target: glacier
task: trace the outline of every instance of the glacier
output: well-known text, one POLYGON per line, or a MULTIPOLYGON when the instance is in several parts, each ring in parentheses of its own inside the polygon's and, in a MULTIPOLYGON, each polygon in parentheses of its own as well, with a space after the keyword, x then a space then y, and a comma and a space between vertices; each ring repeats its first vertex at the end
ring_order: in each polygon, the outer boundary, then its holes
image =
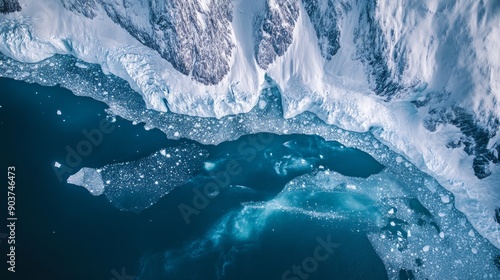
POLYGON ((500 59, 496 46, 500 45, 500 4, 495 0, 474 2, 438 1, 335 1, 321 0, 287 1, 269 0, 247 1, 167 1, 171 6, 165 7, 154 1, 123 1, 123 5, 111 0, 80 1, 76 0, 3 0, 0 6, 0 75, 47 85, 61 84, 79 95, 91 96, 110 105, 109 112, 163 130, 169 138, 185 137, 204 143, 217 143, 233 139, 245 134, 260 132, 317 134, 367 151, 384 164, 391 164, 390 160, 382 158, 380 152, 364 142, 387 147, 402 155, 419 169, 429 174, 454 195, 455 207, 465 214, 476 230, 500 249, 500 224, 495 219, 500 207, 500 135, 499 131, 500 59), (186 34, 183 40, 169 33, 186 34), (173 13, 179 8, 186 13, 173 13))

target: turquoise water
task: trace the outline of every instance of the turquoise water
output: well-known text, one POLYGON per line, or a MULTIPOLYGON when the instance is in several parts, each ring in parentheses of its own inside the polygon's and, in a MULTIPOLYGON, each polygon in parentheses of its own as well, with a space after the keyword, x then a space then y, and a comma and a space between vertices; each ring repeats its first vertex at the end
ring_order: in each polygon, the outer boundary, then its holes
MULTIPOLYGON (((384 167, 366 153, 315 136, 297 135, 282 136, 269 134, 251 135, 215 146, 202 145, 186 140, 169 140, 158 130, 144 130, 142 126, 117 118, 113 124, 116 128, 112 133, 106 134, 102 142, 71 171, 84 167, 100 167, 108 164, 137 160, 162 148, 176 147, 185 143, 198 145, 210 154, 203 165, 198 166, 194 177, 139 214, 118 210, 103 196, 93 197, 85 189, 59 181, 52 167, 55 161, 63 163, 67 153, 66 146, 74 147, 85 137, 81 131, 96 128, 105 116, 105 104, 87 98, 74 96, 69 91, 56 87, 45 87, 1 78, 0 111, 2 142, 2 167, 16 165, 19 214, 17 279, 32 279, 36 276, 46 279, 111 279, 123 274, 137 276, 136 279, 275 279, 299 277, 307 273, 308 279, 387 279, 384 266, 367 239, 365 230, 371 229, 375 222, 369 216, 376 212, 368 198, 340 193, 328 196, 297 197, 297 206, 315 211, 315 205, 340 213, 347 213, 347 219, 316 219, 302 213, 286 211, 272 211, 263 215, 262 209, 249 207, 244 205, 272 201, 292 179, 303 174, 311 174, 323 170, 336 171, 348 176, 366 177, 381 171, 384 167), (209 193, 209 203, 197 214, 191 215, 188 224, 179 210, 180 203, 191 206, 197 189, 203 192, 206 184, 215 180, 231 161, 236 161, 241 170, 217 193, 209 193), (329 239, 337 245, 325 261, 311 260, 319 238, 329 239), (306 267, 294 275, 293 265, 302 266, 306 258, 306 267), (366 207, 355 207, 345 201, 360 203, 366 207), (232 225, 219 232, 217 228, 228 223, 232 225), (257 146, 253 146, 253 138, 258 140, 257 146), (265 222, 258 220, 265 216, 265 222)), ((6 243, 0 243, 3 252, 6 243)))

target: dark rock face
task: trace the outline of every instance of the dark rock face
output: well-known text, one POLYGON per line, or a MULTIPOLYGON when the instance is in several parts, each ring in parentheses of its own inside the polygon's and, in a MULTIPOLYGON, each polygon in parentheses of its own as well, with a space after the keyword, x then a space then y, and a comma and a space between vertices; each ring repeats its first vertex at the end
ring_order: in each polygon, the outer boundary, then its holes
POLYGON ((173 0, 125 0, 121 1, 99 0, 62 0, 65 7, 73 12, 81 14, 89 18, 95 17, 95 11, 98 5, 102 6, 110 18, 142 43, 155 50, 164 58, 172 64, 175 69, 186 75, 191 75, 194 80, 206 84, 217 84, 229 71, 229 63, 234 45, 231 38, 232 5, 230 0, 210 1, 206 7, 197 1, 173 0))
POLYGON ((96 12, 95 11, 97 7, 95 0, 66 0, 62 2, 64 7, 67 9, 91 19, 95 17, 96 16, 96 12))
POLYGON ((488 144, 491 138, 494 138, 500 127, 500 121, 492 116, 489 124, 481 124, 477 118, 473 114, 468 112, 466 109, 454 106, 450 108, 448 107, 439 107, 441 100, 433 100, 432 103, 435 108, 430 108, 428 112, 428 116, 423 122, 424 127, 430 131, 436 131, 438 125, 450 124, 459 128, 463 135, 460 139, 456 139, 447 143, 446 147, 450 149, 462 148, 468 155, 474 155, 473 165, 472 167, 477 178, 484 179, 492 174, 491 166, 496 164, 500 164, 500 145, 497 145, 490 149, 488 148, 488 144))
POLYGON ((159 52, 161 56, 171 63, 175 69, 186 75, 191 74, 194 79, 205 84, 217 84, 229 71, 229 62, 232 49, 234 45, 231 41, 230 23, 232 19, 232 6, 230 0, 216 1, 210 1, 209 7, 202 7, 198 1, 171 0, 163 1, 142 1, 142 8, 148 17, 142 21, 133 15, 133 11, 137 9, 137 0, 124 0, 124 6, 119 6, 114 2, 104 0, 102 4, 109 16, 145 45, 149 46, 159 52))
POLYGON ((404 50, 400 50, 394 53, 400 56, 394 58, 399 64, 397 73, 391 72, 387 63, 389 53, 387 43, 384 38, 382 30, 375 17, 376 4, 376 0, 366 1, 359 19, 359 28, 355 30, 354 36, 357 47, 356 51, 358 59, 365 65, 368 70, 369 81, 373 84, 373 91, 378 95, 384 97, 386 101, 390 101, 391 99, 395 98, 397 94, 402 94, 407 86, 402 85, 397 82, 397 76, 401 75, 406 66, 406 59, 404 55, 404 50))
POLYGON ((22 9, 18 1, 19 0, 0 0, 0 13, 4 13, 2 14, 17 12, 21 11, 22 9))
POLYGON ((304 7, 314 27, 318 41, 318 45, 324 58, 330 61, 337 52, 340 47, 340 43, 339 43, 341 34, 339 21, 342 17, 344 15, 352 9, 350 3, 340 1, 328 0, 303 0, 304 7))
POLYGON ((293 41, 293 32, 299 13, 299 7, 296 0, 267 0, 265 11, 263 16, 258 16, 255 20, 255 28, 256 32, 255 37, 256 44, 255 49, 255 55, 258 65, 264 69, 265 69, 278 57, 283 55, 293 41))

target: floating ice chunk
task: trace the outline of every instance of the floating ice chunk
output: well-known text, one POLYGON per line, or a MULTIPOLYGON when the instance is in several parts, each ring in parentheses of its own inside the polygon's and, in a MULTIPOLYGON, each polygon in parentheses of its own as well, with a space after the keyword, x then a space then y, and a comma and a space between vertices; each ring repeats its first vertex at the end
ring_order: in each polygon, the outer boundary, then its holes
POLYGON ((403 162, 403 158, 401 156, 397 156, 396 158, 396 162, 399 163, 403 162))
POLYGON ((89 190, 92 194, 97 195, 104 193, 110 202, 116 207, 121 210, 140 212, 152 205, 174 188, 183 184, 193 176, 194 172, 200 169, 204 160, 208 155, 205 151, 195 144, 183 144, 178 147, 171 147, 155 153, 149 156, 136 161, 108 165, 100 169, 100 173, 96 169, 84 168, 69 178, 67 182, 77 185, 83 186, 89 190), (103 182, 107 182, 105 187, 103 182), (162 155, 171 155, 170 157, 162 155))
POLYGON ((88 67, 88 66, 80 62, 77 62, 76 61, 75 66, 82 69, 87 69, 88 67))
POLYGON ((346 187, 347 189, 356 190, 356 186, 352 184, 347 184, 346 187))
POLYGON ((303 171, 312 169, 312 163, 307 160, 303 158, 291 156, 285 156, 279 161, 275 162, 274 167, 276 173, 281 176, 285 176, 291 171, 303 171))
POLYGON ((449 195, 442 195, 441 197, 441 201, 444 203, 448 203, 450 202, 450 198, 449 195))
POLYGON ((208 193, 207 195, 212 198, 218 196, 220 192, 218 189, 208 189, 208 193))
POLYGON ((392 215, 393 213, 394 215, 395 210, 394 212, 394 208, 391 208, 388 212, 388 214, 392 215))
POLYGON ((428 252, 430 250, 430 246, 427 245, 423 247, 422 251, 424 252, 428 252))
POLYGON ((439 237, 443 239, 445 237, 444 232, 440 232, 439 235, 439 237))
POLYGON ((394 227, 395 225, 396 227, 396 225, 394 221, 392 221, 391 220, 390 225, 394 227))
POLYGON ((207 162, 204 163, 204 166, 203 166, 206 171, 210 171, 214 169, 216 165, 215 163, 207 161, 207 162))
POLYGON ((471 229, 468 233, 469 236, 471 237, 475 237, 475 234, 473 230, 471 229))
POLYGON ((59 110, 57 110, 56 114, 57 112, 57 115, 62 115, 62 112, 59 110))
POLYGON ((104 185, 103 180, 101 174, 94 169, 84 167, 74 174, 70 176, 67 180, 68 183, 84 187, 93 195, 97 196, 102 194, 104 191, 104 185))
POLYGON ((433 193, 435 193, 437 191, 438 185, 434 180, 431 180, 427 178, 424 179, 424 184, 427 189, 428 189, 433 193))
POLYGON ((267 102, 264 100, 260 100, 258 104, 260 109, 262 110, 265 109, 266 105, 267 107, 267 102))
POLYGON ((59 168, 61 167, 61 164, 60 163, 56 161, 54 164, 54 167, 59 168))

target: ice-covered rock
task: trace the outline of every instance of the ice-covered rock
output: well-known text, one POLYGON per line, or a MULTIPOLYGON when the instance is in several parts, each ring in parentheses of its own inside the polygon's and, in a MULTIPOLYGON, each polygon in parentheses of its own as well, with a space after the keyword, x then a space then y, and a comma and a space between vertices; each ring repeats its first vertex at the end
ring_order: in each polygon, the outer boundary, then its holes
POLYGON ((268 65, 274 62, 277 56, 281 56, 286 52, 293 40, 293 32, 299 13, 298 0, 266 0, 265 8, 262 15, 257 15, 256 24, 255 29, 256 27, 256 60, 260 67, 267 69, 268 65))
POLYGON ((233 9, 230 0, 216 1, 191 1, 179 0, 157 1, 144 1, 128 0, 123 2, 109 1, 100 1, 108 16, 143 44, 157 51, 164 58, 171 63, 176 70, 186 75, 191 75, 195 80, 205 84, 217 84, 230 71, 230 61, 234 45, 231 25, 233 9))

